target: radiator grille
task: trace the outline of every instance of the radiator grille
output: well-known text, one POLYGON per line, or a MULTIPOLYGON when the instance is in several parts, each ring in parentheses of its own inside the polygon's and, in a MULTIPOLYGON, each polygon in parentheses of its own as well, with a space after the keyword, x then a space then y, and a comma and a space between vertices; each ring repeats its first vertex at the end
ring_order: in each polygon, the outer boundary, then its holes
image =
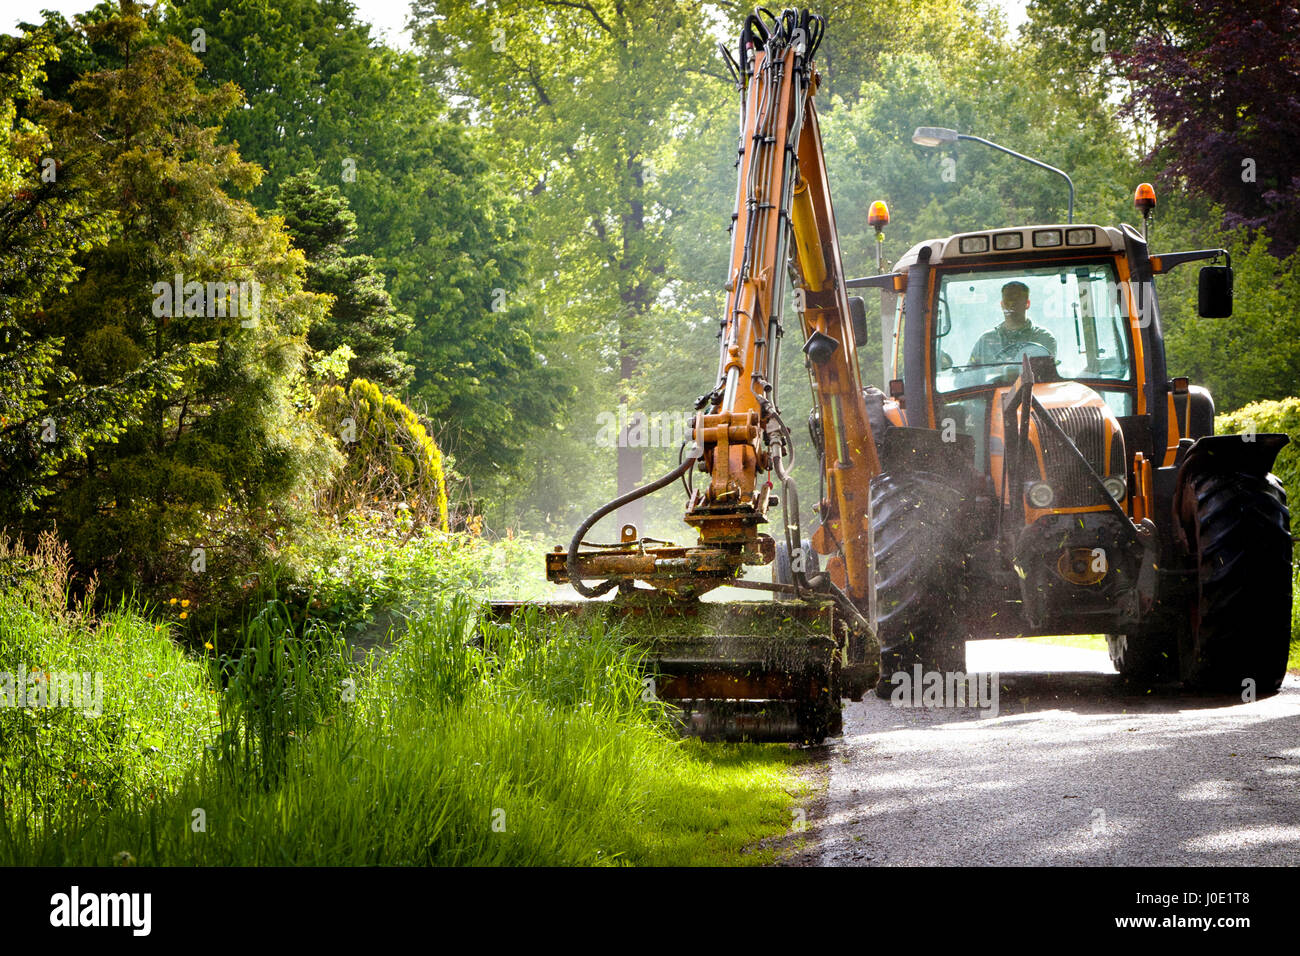
MULTIPOLYGON (((1054 507, 1078 507, 1104 503, 1101 490, 1095 486, 1078 458, 1061 439, 1042 422, 1040 413, 1035 410, 1036 425, 1042 444, 1047 479, 1056 493, 1054 507)), ((1105 442, 1106 423, 1102 409, 1096 405, 1046 409, 1054 420, 1071 440, 1099 476, 1106 477, 1105 442)), ((1111 441, 1121 443, 1111 451, 1120 461, 1124 460, 1122 437, 1117 433, 1111 441)))

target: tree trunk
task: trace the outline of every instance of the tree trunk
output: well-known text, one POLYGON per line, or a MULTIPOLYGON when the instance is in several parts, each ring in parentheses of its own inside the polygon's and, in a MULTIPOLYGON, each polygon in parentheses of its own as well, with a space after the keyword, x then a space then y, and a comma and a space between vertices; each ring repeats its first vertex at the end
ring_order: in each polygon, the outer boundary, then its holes
MULTIPOLYGON (((632 410, 632 382, 639 364, 639 347, 626 336, 626 326, 620 332, 620 375, 619 404, 629 409, 628 421, 621 424, 617 454, 617 493, 620 497, 641 484, 643 480, 643 448, 634 447, 628 438, 636 412, 632 410)), ((629 524, 635 525, 639 533, 645 533, 645 499, 641 498, 625 505, 617 511, 617 519, 621 526, 629 524)))

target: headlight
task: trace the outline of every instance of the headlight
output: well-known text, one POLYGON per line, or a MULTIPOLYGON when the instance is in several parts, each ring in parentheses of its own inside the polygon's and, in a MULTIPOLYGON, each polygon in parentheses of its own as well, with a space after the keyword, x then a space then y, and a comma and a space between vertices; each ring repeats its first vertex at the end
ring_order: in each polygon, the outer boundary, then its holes
POLYGON ((1037 509, 1045 509, 1051 507, 1054 499, 1054 492, 1049 483, 1040 481, 1030 484, 1027 491, 1027 498, 1031 506, 1037 509))
POLYGON ((1124 477, 1112 476, 1103 479, 1103 485, 1108 493, 1117 501, 1121 501, 1125 497, 1126 491, 1126 483, 1124 477))

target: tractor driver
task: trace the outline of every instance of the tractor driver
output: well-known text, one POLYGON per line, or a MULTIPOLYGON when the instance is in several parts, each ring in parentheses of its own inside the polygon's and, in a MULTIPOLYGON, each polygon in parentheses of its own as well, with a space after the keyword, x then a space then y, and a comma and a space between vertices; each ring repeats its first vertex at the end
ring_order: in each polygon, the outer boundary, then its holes
POLYGON ((1045 349, 1054 357, 1058 346, 1053 335, 1047 330, 1033 325, 1025 314, 1030 304, 1029 289, 1025 282, 1011 281, 1002 286, 1002 310, 1005 318, 1002 323, 986 332, 980 337, 972 351, 970 365, 990 365, 1017 361, 1024 345, 1035 344, 1045 349))

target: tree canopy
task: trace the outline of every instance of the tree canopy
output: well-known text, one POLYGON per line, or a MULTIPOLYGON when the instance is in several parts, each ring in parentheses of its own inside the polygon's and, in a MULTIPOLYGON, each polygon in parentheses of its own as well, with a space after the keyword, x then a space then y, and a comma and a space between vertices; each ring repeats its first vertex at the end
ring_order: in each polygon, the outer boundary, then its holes
MULTIPOLYGON (((386 47, 347 0, 116 0, 0 40, 0 372, 15 386, 0 396, 0 455, 8 487, 3 522, 60 523, 86 559, 133 576, 164 576, 199 538, 233 541, 254 528, 271 541, 286 515, 337 484, 345 448, 321 432, 322 402, 334 409, 359 379, 408 412, 440 453, 451 522, 482 510, 492 523, 567 531, 597 503, 675 464, 682 430, 673 425, 712 384, 735 191, 737 93, 715 47, 733 44, 747 7, 721 1, 416 0, 410 51, 386 47), (231 314, 240 289, 259 291, 257 324, 231 314), (227 315, 208 314, 208 284, 226 292, 227 315)), ((827 0, 818 100, 846 271, 874 272, 876 243, 865 216, 872 200, 888 201, 887 262, 921 239, 1012 222, 1063 220, 1067 190, 1059 178, 971 141, 931 150, 910 141, 916 126, 944 126, 994 141, 1069 171, 1077 188, 1076 219, 1113 224, 1134 218, 1131 190, 1142 179, 1161 183, 1153 248, 1229 247, 1238 270, 1237 313, 1229 322, 1196 317, 1193 269, 1160 280, 1171 368, 1211 387, 1221 410, 1294 392, 1297 352, 1286 329, 1297 268, 1295 138, 1297 5, 1280 1, 1243 6, 1200 0, 1035 0, 1015 37, 997 10, 977 0, 827 0)), ((783 349, 783 417, 797 422, 810 408, 798 347, 783 349)), ((649 501, 643 531, 679 536, 680 500, 667 493, 649 501)), ((862 355, 864 381, 883 385, 877 327, 862 355)), ((816 481, 807 455, 795 462, 805 486, 816 481)))

